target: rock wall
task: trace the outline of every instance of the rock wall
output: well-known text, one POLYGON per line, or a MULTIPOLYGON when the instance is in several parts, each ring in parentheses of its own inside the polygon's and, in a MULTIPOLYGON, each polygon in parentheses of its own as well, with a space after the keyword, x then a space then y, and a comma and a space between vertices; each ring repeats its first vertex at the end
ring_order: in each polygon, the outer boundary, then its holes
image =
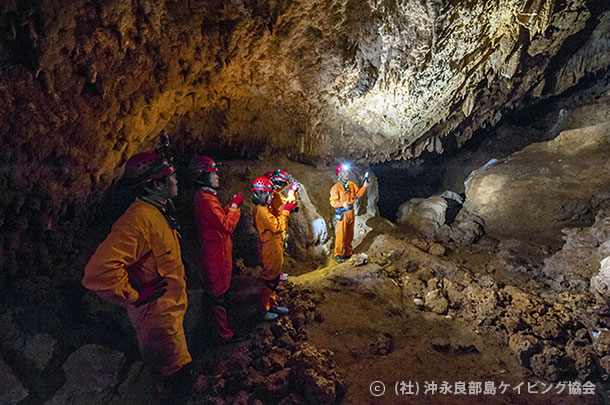
POLYGON ((316 162, 344 157, 372 161, 409 158, 425 150, 442 152, 447 145, 464 143, 476 128, 497 122, 507 108, 558 93, 608 66, 608 3, 594 0, 473 2, 344 0, 336 2, 315 1, 189 0, 74 2, 67 4, 9 0, 0 4, 0 98, 3 108, 0 118, 1 163, 0 230, 0 264, 11 274, 48 273, 66 263, 61 257, 80 248, 73 235, 86 220, 84 208, 120 175, 120 166, 135 152, 149 148, 159 130, 168 128, 182 149, 222 149, 247 158, 267 158, 280 154, 303 161, 316 162))
POLYGON ((472 173, 466 183, 466 199, 465 206, 468 210, 481 216, 485 220, 487 232, 497 237, 537 237, 557 239, 563 227, 589 225, 593 222, 598 209, 610 199, 610 165, 607 160, 610 155, 610 122, 590 127, 563 132, 551 141, 532 144, 507 158, 496 161, 472 173))

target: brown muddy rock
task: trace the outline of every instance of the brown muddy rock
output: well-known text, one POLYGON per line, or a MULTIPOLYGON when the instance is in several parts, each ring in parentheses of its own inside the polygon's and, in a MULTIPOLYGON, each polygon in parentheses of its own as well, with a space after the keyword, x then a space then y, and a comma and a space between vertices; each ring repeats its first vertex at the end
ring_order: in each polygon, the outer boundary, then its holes
POLYGON ((261 387, 265 387, 267 382, 266 377, 262 373, 258 371, 253 368, 251 368, 247 374, 245 379, 243 380, 244 386, 248 388, 249 390, 253 390, 261 387))
POLYGON ((532 144, 512 155, 471 175, 467 181, 465 207, 485 219, 486 229, 491 235, 510 238, 535 234, 555 238, 561 229, 568 226, 582 226, 590 223, 594 216, 596 206, 610 197, 607 192, 610 187, 610 168, 607 164, 607 158, 610 154, 610 122, 590 127, 563 132, 551 141, 532 144))
POLYGON ((371 354, 375 355, 384 356, 392 352, 394 348, 393 336, 388 333, 384 333, 379 335, 374 343, 369 344, 369 350, 371 354))
POLYGON ((279 347, 288 348, 293 348, 296 344, 294 340, 287 334, 282 335, 276 339, 276 342, 279 347))
POLYGON ((607 375, 610 374, 610 356, 605 356, 601 358, 600 357, 599 361, 601 368, 605 371, 607 375))
POLYGON ((415 239, 410 239, 409 241, 412 245, 425 252, 427 252, 430 246, 429 242, 423 239, 417 238, 413 238, 415 239))
POLYGON ((594 354, 591 346, 587 344, 582 344, 579 340, 572 339, 566 344, 565 349, 567 359, 572 362, 578 374, 578 378, 585 379, 591 373, 594 362, 594 354))
POLYGON ((593 344, 593 348, 597 354, 601 357, 603 357, 610 354, 610 331, 602 330, 597 338, 593 344))
POLYGON ((334 354, 327 350, 318 351, 305 343, 299 346, 299 350, 294 353, 290 360, 289 365, 292 369, 294 373, 294 382, 298 390, 307 398, 317 403, 323 403, 328 404, 340 399, 344 395, 346 388, 342 378, 339 373, 333 359, 334 354))
POLYGON ((473 345, 470 341, 462 340, 456 337, 438 337, 432 339, 430 343, 430 347, 435 350, 441 353, 448 353, 450 352, 458 354, 479 353, 478 349, 473 345))
POLYGON ((292 371, 290 368, 284 368, 272 374, 267 377, 267 388, 270 393, 276 395, 287 391, 290 383, 290 379, 292 371))
POLYGON ((543 315, 537 319, 536 324, 532 325, 531 331, 533 335, 537 336, 543 339, 550 340, 557 339, 562 333, 564 329, 562 324, 554 317, 550 315, 543 315))
POLYGON ((274 373, 279 370, 284 368, 288 362, 288 358, 291 354, 290 350, 279 348, 274 348, 272 352, 268 356, 263 356, 253 361, 254 366, 265 375, 268 375, 274 373))
POLYGON ((303 394, 308 398, 311 398, 315 403, 326 404, 334 403, 337 399, 336 385, 334 381, 329 380, 318 374, 312 369, 306 369, 299 372, 295 377, 298 385, 302 387, 303 394))
POLYGON ((530 365, 530 360, 533 355, 541 350, 542 346, 540 340, 531 335, 525 334, 521 332, 510 335, 509 342, 509 347, 518 357, 522 365, 529 367, 530 365))
POLYGON ((511 308, 518 313, 529 313, 534 311, 541 306, 537 299, 515 286, 505 286, 501 291, 502 297, 506 297, 511 308))
POLYGON ((573 328, 579 329, 583 325, 587 328, 593 329, 599 324, 600 318, 599 314, 607 312, 608 308, 607 305, 599 305, 595 303, 590 295, 586 294, 575 294, 563 292, 559 295, 560 299, 553 307, 554 313, 564 325, 569 325, 573 328))
POLYGON ((442 314, 446 313, 449 305, 447 300, 440 289, 436 289, 427 292, 424 297, 424 302, 427 308, 431 311, 438 314, 442 314))
POLYGON ((496 290, 483 288, 479 285, 475 283, 472 283, 466 287, 463 292, 466 297, 469 301, 468 305, 472 308, 475 314, 474 316, 479 324, 487 324, 498 316, 498 309, 497 307, 499 303, 498 294, 496 290))
POLYGON ((437 243, 433 243, 430 247, 428 251, 428 253, 432 254, 432 255, 440 257, 445 255, 446 249, 445 247, 437 243))
POLYGON ((462 307, 466 299, 466 295, 463 292, 464 286, 460 284, 454 283, 450 280, 444 279, 443 282, 445 292, 450 306, 454 308, 462 307))
POLYGON ((435 350, 441 353, 446 353, 450 352, 451 348, 451 340, 447 337, 435 337, 437 338, 433 338, 430 342, 430 347, 435 350))
POLYGON ((425 283, 421 280, 411 275, 405 275, 402 279, 402 287, 404 292, 409 296, 422 296, 422 292, 425 287, 425 283))
POLYGON ((271 349, 274 345, 275 336, 273 334, 270 327, 264 327, 254 337, 250 342, 250 346, 254 349, 261 350, 267 350, 271 349))
POLYGON ((506 329, 510 334, 527 329, 528 326, 523 320, 516 312, 511 310, 512 311, 507 311, 504 315, 500 317, 500 322, 506 329))
POLYGON ((558 379, 559 368, 558 368, 562 358, 562 352, 558 348, 550 346, 545 346, 541 353, 535 354, 531 357, 530 365, 532 370, 535 375, 549 381, 557 381, 558 379))
POLYGON ((435 273, 431 268, 427 267, 421 267, 417 269, 417 270, 413 275, 419 280, 427 284, 429 280, 430 280, 434 277, 435 273))

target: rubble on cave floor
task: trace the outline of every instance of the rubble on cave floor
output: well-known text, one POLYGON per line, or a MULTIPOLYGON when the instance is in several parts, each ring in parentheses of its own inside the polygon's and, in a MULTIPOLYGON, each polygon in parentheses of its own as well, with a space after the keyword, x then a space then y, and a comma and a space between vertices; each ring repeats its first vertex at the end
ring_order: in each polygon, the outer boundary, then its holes
MULTIPOLYGON (((324 300, 316 307, 324 322, 313 323, 307 328, 310 343, 333 351, 348 387, 346 403, 359 403, 373 399, 368 388, 373 381, 385 381, 391 393, 377 400, 381 403, 394 403, 394 384, 399 381, 448 383, 465 382, 504 382, 514 387, 521 383, 548 387, 565 381, 594 387, 595 395, 547 395, 507 392, 500 400, 509 403, 591 403, 604 402, 607 395, 610 332, 606 329, 610 322, 608 307, 595 301, 591 295, 554 290, 539 280, 540 255, 544 255, 544 246, 533 246, 524 250, 531 254, 529 264, 524 254, 517 256, 523 267, 511 265, 516 259, 505 254, 517 242, 502 243, 486 238, 473 245, 446 244, 444 252, 429 249, 436 241, 396 233, 377 236, 366 251, 354 255, 351 261, 303 275, 295 279, 296 287, 310 289, 324 295, 324 300)), ((435 403, 460 403, 453 395, 434 397, 435 403)), ((477 397, 485 403, 498 403, 498 398, 477 397)), ((420 403, 429 403, 431 397, 419 396, 420 403)))
MULTIPOLYGON (((485 236, 470 244, 436 240, 395 226, 366 239, 350 260, 340 266, 330 261, 326 267, 306 272, 301 267, 289 277, 280 296, 291 312, 277 322, 265 323, 257 319, 253 304, 257 291, 257 270, 239 263, 228 309, 236 331, 246 337, 243 341, 222 346, 212 346, 203 339, 195 343, 201 323, 201 292, 191 291, 189 315, 185 321, 195 362, 196 380, 190 404, 225 403, 280 403, 284 404, 329 403, 367 403, 371 401, 370 384, 374 381, 384 381, 389 392, 375 403, 396 403, 396 382, 419 384, 420 394, 404 399, 416 403, 472 403, 473 395, 457 396, 437 393, 432 397, 422 394, 425 384, 459 384, 492 383, 511 387, 503 394, 477 395, 476 400, 483 403, 607 403, 607 380, 610 369, 610 321, 608 308, 591 294, 555 289, 543 279, 544 257, 552 255, 547 246, 515 240, 497 241, 485 236), (564 381, 593 385, 594 395, 577 395, 555 389, 564 381), (555 387, 545 394, 527 394, 534 386, 540 392, 555 387)), ((119 403, 133 397, 146 397, 146 377, 141 362, 133 361, 133 353, 123 354, 96 346, 81 346, 63 365, 67 381, 57 381, 53 402, 76 403, 84 398, 103 398, 119 403), (117 376, 107 381, 91 380, 89 385, 79 384, 87 374, 69 372, 68 364, 84 364, 103 357, 109 375, 117 376), (101 393, 92 396, 82 387, 101 393)), ((15 343, 14 352, 38 346, 37 362, 42 362, 45 347, 53 345, 40 337, 21 347, 16 344, 25 337, 4 317, 15 343)), ((291 260, 285 266, 290 273, 291 260)), ((16 395, 24 390, 18 385, 16 395)))

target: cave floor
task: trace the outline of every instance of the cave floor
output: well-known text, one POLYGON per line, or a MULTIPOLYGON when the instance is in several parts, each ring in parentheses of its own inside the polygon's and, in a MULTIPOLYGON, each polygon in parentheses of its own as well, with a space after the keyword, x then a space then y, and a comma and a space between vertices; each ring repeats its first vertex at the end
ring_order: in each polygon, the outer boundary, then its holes
MULTIPOLYGON (((323 322, 311 325, 308 329, 310 342, 317 347, 326 348, 335 352, 335 360, 342 371, 348 388, 344 403, 363 404, 392 404, 396 403, 441 404, 470 404, 474 402, 489 404, 574 404, 597 403, 595 399, 565 395, 557 395, 554 387, 548 394, 527 394, 529 384, 534 384, 541 381, 520 365, 515 355, 494 336, 490 336, 463 321, 420 311, 413 306, 409 311, 398 315, 381 297, 368 297, 357 294, 348 294, 338 291, 326 291, 324 302, 317 308, 324 318, 323 322), (469 382, 493 382, 498 389, 495 395, 466 395, 425 393, 425 387, 435 383, 440 387, 446 380, 452 388, 458 382, 465 382, 467 390, 469 382), (393 350, 387 355, 372 354, 370 347, 380 334, 389 333, 393 338, 393 350), (374 397, 371 393, 371 384, 376 381, 383 382, 386 390, 384 395, 374 397), (446 350, 442 343, 457 339, 463 343, 463 351, 446 350), (399 391, 396 395, 396 384, 404 382, 412 385, 412 390, 399 391), (433 348, 430 342, 440 342, 440 351, 433 348), (509 384, 505 393, 501 394, 500 384, 509 384), (522 382, 520 394, 514 388, 522 382)), ((538 384, 538 391, 544 391, 552 383, 542 381, 545 385, 538 384)))
MULTIPOLYGON (((320 350, 327 349, 334 353, 334 360, 348 389, 341 402, 353 404, 392 404, 396 403, 439 404, 469 404, 475 402, 487 404, 585 404, 606 403, 598 383, 594 395, 576 395, 569 393, 567 384, 563 386, 542 379, 520 364, 517 356, 509 349, 506 335, 493 326, 478 326, 451 310, 446 316, 421 309, 392 279, 383 274, 379 275, 378 285, 371 287, 357 277, 361 268, 348 264, 339 265, 329 259, 325 267, 314 268, 288 260, 284 266, 291 276, 280 296, 288 307, 293 307, 292 297, 304 291, 322 296, 315 308, 316 317, 304 323, 307 343, 320 350), (354 279, 341 284, 330 280, 340 268, 347 269, 354 279), (479 383, 481 388, 493 383, 497 391, 492 394, 474 393, 469 390, 479 383), (371 392, 373 382, 385 384, 384 395, 374 396, 371 392), (464 383, 465 394, 454 394, 456 384, 464 383), (450 392, 442 391, 442 385, 451 387, 450 392), (386 347, 387 353, 378 349, 386 347)), ((234 278, 228 310, 231 324, 236 332, 246 337, 245 342, 222 346, 197 345, 208 340, 199 333, 201 314, 196 311, 199 293, 194 292, 185 324, 193 337, 189 345, 194 355, 199 373, 209 373, 219 362, 251 356, 252 344, 274 325, 260 320, 253 305, 259 288, 252 280, 257 276, 248 270, 234 278)), ((526 271, 503 271, 494 266, 498 259, 498 241, 486 237, 478 243, 470 246, 451 246, 442 259, 477 277, 483 274, 491 275, 499 284, 523 288, 534 282, 534 270, 553 247, 542 244, 525 244, 517 261, 527 264, 526 271)), ((375 254, 369 243, 363 243, 356 252, 366 251, 369 256, 375 254)), ((398 228, 391 236, 409 240, 414 235, 406 235, 398 228)), ((294 309, 289 317, 298 316, 298 309, 294 309)), ((210 386, 201 393, 209 395, 210 386)))
MULTIPOLYGON (((324 321, 308 324, 308 341, 317 347, 332 350, 348 388, 343 402, 357 404, 392 404, 396 403, 441 404, 469 404, 475 402, 487 404, 580 404, 606 403, 597 395, 568 395, 567 387, 562 393, 555 383, 542 380, 520 364, 518 358, 509 348, 505 337, 488 327, 479 327, 459 317, 440 315, 418 309, 410 298, 392 293, 384 295, 383 290, 350 288, 345 289, 333 284, 317 283, 316 279, 323 279, 338 265, 329 260, 329 267, 291 278, 298 288, 319 289, 325 298, 316 308, 324 321), (444 383, 454 388, 456 382, 464 382, 468 393, 470 384, 480 382, 483 387, 491 382, 496 388, 496 394, 467 394, 441 393, 440 387, 444 383), (375 350, 381 338, 383 347, 383 334, 392 336, 392 350, 386 354, 375 350), (370 390, 380 393, 378 382, 383 382, 385 393, 374 397, 370 390), (438 388, 433 390, 434 382, 438 388)), ((498 242, 486 237, 477 244, 469 247, 454 246, 454 250, 449 250, 445 259, 458 264, 472 274, 487 273, 493 261, 497 259, 494 251, 498 242)), ((501 284, 522 287, 533 281, 533 275, 526 272, 493 271, 493 277, 501 284)), ((553 246, 531 243, 524 248, 520 259, 535 268, 553 246)))

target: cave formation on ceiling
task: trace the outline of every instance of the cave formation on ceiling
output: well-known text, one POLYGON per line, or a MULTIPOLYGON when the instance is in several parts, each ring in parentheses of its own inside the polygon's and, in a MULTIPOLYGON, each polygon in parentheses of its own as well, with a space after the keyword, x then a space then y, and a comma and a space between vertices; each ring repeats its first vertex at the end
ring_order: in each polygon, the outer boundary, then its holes
POLYGON ((445 148, 462 145, 478 128, 495 124, 507 110, 561 93, 610 66, 610 6, 603 0, 411 1, 361 1, 189 0, 74 2, 62 4, 48 0, 37 2, 12 0, 0 4, 0 75, 2 174, 0 261, 12 272, 32 267, 32 252, 41 259, 37 267, 52 267, 49 251, 73 247, 74 227, 92 196, 106 189, 121 174, 120 167, 134 153, 152 147, 159 131, 167 128, 180 150, 229 149, 235 157, 258 158, 280 155, 308 163, 328 163, 344 157, 367 163, 407 159, 428 151, 442 153, 445 148))

